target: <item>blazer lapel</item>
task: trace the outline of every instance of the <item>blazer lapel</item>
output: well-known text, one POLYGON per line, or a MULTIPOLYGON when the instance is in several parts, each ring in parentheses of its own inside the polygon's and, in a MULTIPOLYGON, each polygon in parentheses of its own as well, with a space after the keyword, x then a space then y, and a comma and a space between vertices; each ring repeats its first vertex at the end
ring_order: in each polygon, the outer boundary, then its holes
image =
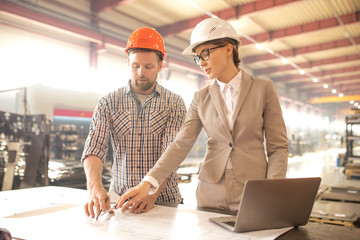
POLYGON ((225 103, 221 96, 218 85, 217 86, 216 81, 215 79, 209 88, 209 93, 216 110, 218 113, 225 127, 228 131, 227 131, 230 135, 230 128, 229 123, 226 116, 226 108, 225 103))
POLYGON ((232 124, 234 124, 237 117, 243 104, 246 97, 253 82, 253 80, 250 75, 248 75, 243 69, 242 76, 240 87, 240 90, 239 97, 235 106, 235 107, 232 118, 232 124))

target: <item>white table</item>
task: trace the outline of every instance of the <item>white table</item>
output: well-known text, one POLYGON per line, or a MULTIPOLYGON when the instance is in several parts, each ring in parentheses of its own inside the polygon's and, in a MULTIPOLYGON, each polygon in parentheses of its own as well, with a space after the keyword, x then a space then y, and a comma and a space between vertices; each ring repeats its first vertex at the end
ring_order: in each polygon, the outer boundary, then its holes
POLYGON ((107 214, 102 216, 97 220, 87 217, 84 212, 83 206, 87 199, 87 192, 84 190, 59 187, 42 187, 35 188, 0 192, 0 227, 5 228, 10 231, 13 237, 38 240, 45 239, 142 239, 158 239, 180 239, 184 240, 193 239, 273 239, 286 230, 278 231, 280 230, 261 231, 242 234, 231 232, 209 221, 209 217, 220 216, 225 216, 222 214, 205 212, 187 208, 183 206, 177 208, 161 206, 155 206, 150 212, 143 214, 139 214, 123 213, 117 210, 115 214, 107 214), (267 237, 264 238, 264 233, 267 237))

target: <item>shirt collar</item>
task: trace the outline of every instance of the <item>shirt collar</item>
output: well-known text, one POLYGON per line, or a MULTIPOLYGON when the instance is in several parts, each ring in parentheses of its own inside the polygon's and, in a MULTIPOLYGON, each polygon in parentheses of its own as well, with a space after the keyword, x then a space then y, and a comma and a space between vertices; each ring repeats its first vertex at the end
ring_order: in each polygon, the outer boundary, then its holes
POLYGON ((216 80, 217 83, 220 89, 220 92, 223 92, 225 85, 229 85, 237 92, 239 91, 242 75, 242 70, 240 70, 236 76, 228 83, 227 84, 222 82, 217 79, 216 80))

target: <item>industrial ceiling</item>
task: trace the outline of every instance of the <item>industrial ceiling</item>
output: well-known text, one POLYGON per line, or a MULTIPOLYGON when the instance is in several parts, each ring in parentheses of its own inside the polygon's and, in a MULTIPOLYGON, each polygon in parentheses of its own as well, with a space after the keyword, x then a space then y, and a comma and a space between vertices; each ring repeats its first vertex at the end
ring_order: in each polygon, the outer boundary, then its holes
POLYGON ((191 57, 181 55, 182 50, 188 45, 192 29, 202 20, 211 17, 219 17, 228 21, 237 31, 242 41, 240 52, 243 68, 255 75, 274 81, 282 96, 331 111, 355 108, 349 101, 353 101, 360 104, 360 1, 356 0, 247 0, 31 0, 0 0, 0 23, 33 30, 57 37, 61 35, 69 35, 89 43, 91 54, 91 65, 96 66, 97 55, 106 50, 123 48, 129 35, 137 28, 146 26, 155 28, 163 35, 168 53, 168 62, 185 68, 205 79, 201 71, 193 62, 191 57))

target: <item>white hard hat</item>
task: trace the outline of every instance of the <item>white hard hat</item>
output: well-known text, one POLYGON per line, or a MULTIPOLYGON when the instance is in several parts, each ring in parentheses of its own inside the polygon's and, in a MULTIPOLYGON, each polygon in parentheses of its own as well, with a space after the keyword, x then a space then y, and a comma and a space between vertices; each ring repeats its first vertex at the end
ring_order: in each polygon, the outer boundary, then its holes
POLYGON ((192 32, 190 41, 190 45, 181 53, 184 55, 190 55, 194 54, 193 49, 197 46, 205 42, 212 40, 225 38, 229 38, 235 40, 240 44, 240 39, 237 34, 234 28, 226 21, 219 18, 209 18, 202 21, 198 24, 196 26, 192 32))

